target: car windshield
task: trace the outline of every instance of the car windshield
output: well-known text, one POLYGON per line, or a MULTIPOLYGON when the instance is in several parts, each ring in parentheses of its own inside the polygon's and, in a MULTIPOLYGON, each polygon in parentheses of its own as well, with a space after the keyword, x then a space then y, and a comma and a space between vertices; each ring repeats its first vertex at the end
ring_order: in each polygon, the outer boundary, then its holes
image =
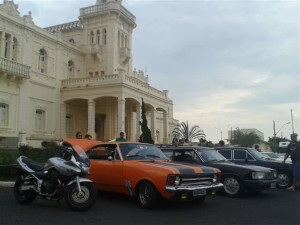
POLYGON ((208 162, 219 161, 227 161, 227 159, 225 157, 215 150, 209 150, 197 149, 200 155, 203 159, 203 160, 208 162))
POLYGON ((253 149, 249 149, 249 151, 251 154, 253 156, 257 159, 264 160, 268 158, 270 158, 270 157, 265 155, 260 152, 256 151, 258 150, 253 149))
POLYGON ((124 143, 120 144, 120 149, 124 159, 129 160, 149 159, 159 159, 168 160, 168 159, 162 152, 162 151, 155 146, 154 145, 140 144, 131 144, 124 143))
POLYGON ((271 158, 281 158, 279 156, 272 152, 265 152, 267 153, 262 153, 271 158))

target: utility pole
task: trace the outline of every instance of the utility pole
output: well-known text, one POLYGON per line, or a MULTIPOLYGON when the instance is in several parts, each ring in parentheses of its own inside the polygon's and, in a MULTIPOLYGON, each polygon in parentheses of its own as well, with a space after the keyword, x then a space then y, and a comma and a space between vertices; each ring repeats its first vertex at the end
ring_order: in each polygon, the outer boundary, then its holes
POLYGON ((291 108, 291 114, 292 128, 292 133, 294 133, 294 129, 293 118, 293 113, 291 108))
POLYGON ((273 120, 273 124, 274 136, 274 152, 278 152, 276 150, 277 145, 276 147, 277 144, 276 143, 276 133, 275 124, 275 120, 273 120))

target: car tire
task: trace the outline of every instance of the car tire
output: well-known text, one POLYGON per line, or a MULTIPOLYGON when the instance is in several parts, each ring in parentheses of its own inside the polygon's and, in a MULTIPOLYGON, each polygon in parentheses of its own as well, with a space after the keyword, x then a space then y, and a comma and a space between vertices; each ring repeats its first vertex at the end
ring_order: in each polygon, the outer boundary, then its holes
POLYGON ((149 181, 144 181, 138 185, 137 194, 137 199, 139 204, 142 208, 151 209, 155 208, 158 204, 160 199, 160 195, 155 186, 149 181))
POLYGON ((244 185, 240 179, 238 177, 234 176, 225 176, 223 179, 224 190, 227 195, 231 197, 237 197, 243 194, 244 192, 244 185))
POLYGON ((285 172, 278 172, 277 176, 278 178, 277 187, 280 188, 284 189, 290 186, 292 182, 292 179, 290 175, 285 172))

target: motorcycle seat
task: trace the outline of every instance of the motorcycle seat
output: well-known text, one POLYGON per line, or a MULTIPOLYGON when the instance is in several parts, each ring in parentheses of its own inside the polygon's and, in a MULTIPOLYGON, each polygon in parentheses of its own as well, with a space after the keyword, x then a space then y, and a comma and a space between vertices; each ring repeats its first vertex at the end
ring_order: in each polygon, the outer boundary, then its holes
POLYGON ((24 163, 31 169, 37 172, 38 171, 40 171, 44 169, 44 167, 38 163, 26 157, 23 157, 22 159, 23 163, 24 163))

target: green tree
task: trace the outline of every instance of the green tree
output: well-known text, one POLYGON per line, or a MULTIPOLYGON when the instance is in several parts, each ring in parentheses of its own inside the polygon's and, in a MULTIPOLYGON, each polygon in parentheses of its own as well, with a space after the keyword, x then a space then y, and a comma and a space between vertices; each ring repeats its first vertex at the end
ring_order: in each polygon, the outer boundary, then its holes
POLYGON ((146 118, 145 111, 145 105, 142 97, 142 107, 141 105, 142 112, 141 119, 142 117, 142 122, 139 122, 140 126, 141 126, 142 134, 140 136, 139 142, 144 143, 148 143, 153 144, 154 142, 152 138, 150 129, 148 127, 147 123, 148 123, 146 118))
POLYGON ((253 131, 248 133, 249 132, 244 132, 239 129, 235 129, 237 130, 233 131, 233 139, 230 144, 237 145, 244 147, 252 147, 253 145, 261 143, 262 141, 259 136, 255 133, 253 131))
POLYGON ((205 138, 205 134, 203 130, 202 131, 198 125, 194 125, 194 126, 190 128, 188 122, 188 120, 186 123, 184 122, 181 123, 180 126, 175 128, 173 132, 173 134, 177 136, 180 139, 184 139, 185 142, 190 142, 193 140, 198 139, 205 138))
POLYGON ((199 141, 199 142, 198 146, 207 147, 214 147, 214 143, 213 145, 212 141, 208 141, 204 138, 200 138, 199 141))

